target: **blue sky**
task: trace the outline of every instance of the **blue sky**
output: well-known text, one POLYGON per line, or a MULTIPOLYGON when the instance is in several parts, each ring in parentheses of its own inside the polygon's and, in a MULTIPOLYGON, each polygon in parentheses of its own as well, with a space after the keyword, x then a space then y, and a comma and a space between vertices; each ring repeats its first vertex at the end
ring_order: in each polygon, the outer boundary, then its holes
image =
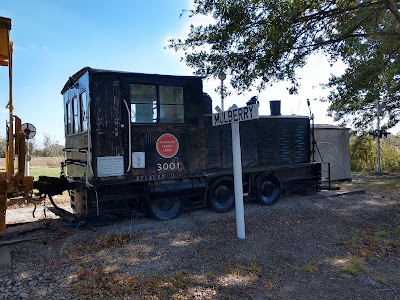
MULTIPOLYGON (((192 71, 181 62, 179 54, 165 48, 168 44, 168 39, 172 37, 184 37, 188 30, 189 22, 201 23, 211 21, 206 18, 188 19, 187 14, 180 18, 182 10, 191 8, 192 0, 117 0, 113 1, 77 0, 14 0, 1 2, 0 15, 12 19, 11 39, 14 43, 14 89, 13 87, 15 113, 25 122, 35 124, 38 134, 36 140, 39 145, 45 133, 64 144, 63 110, 61 89, 70 76, 85 66, 97 68, 137 72, 182 75, 191 75, 192 71)), ((234 103, 242 107, 252 95, 258 95, 261 101, 260 114, 269 114, 269 106, 266 100, 282 100, 282 114, 308 114, 306 98, 314 99, 324 93, 317 84, 326 81, 331 72, 340 71, 344 66, 332 67, 319 55, 312 58, 307 68, 299 71, 302 81, 302 87, 298 96, 289 96, 285 88, 287 84, 279 83, 260 94, 253 92, 240 96, 232 95, 226 99, 225 109, 234 103)), ((5 137, 5 123, 8 117, 5 107, 8 100, 8 69, 0 66, 0 120, 0 135, 5 137)), ((312 101, 317 123, 333 123, 326 115, 326 104, 312 101)), ((214 90, 219 84, 219 80, 204 80, 204 90, 210 94, 213 99, 213 108, 221 102, 214 90)))

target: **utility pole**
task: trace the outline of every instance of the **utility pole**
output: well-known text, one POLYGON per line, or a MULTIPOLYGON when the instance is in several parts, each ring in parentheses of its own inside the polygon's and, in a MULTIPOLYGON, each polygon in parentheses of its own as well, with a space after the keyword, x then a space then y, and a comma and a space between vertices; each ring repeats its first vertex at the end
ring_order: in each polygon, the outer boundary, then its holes
POLYGON ((380 139, 381 131, 380 124, 381 106, 380 100, 378 98, 377 103, 377 173, 380 174, 381 174, 381 154, 380 139))
POLYGON ((224 80, 226 79, 226 75, 221 69, 221 71, 218 76, 218 77, 220 80, 221 97, 221 108, 223 112, 224 110, 224 80))

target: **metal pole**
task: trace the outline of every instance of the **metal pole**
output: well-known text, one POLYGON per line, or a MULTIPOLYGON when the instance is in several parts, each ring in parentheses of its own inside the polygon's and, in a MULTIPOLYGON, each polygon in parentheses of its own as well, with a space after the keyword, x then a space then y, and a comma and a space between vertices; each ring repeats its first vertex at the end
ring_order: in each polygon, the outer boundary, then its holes
POLYGON ((224 84, 222 78, 221 80, 221 108, 223 112, 224 110, 224 84))
POLYGON ((29 140, 27 140, 27 148, 25 156, 25 173, 24 175, 26 176, 30 176, 30 163, 29 146, 29 140))
POLYGON ((226 74, 222 71, 220 71, 219 75, 218 73, 218 78, 219 78, 221 82, 220 86, 221 92, 221 108, 223 112, 224 110, 224 83, 223 83, 226 78, 226 74))
POLYGON ((10 144, 6 148, 6 181, 3 177, 0 181, 0 233, 4 231, 6 227, 6 220, 7 198, 7 192, 12 191, 12 175, 14 170, 13 167, 14 167, 13 154, 14 150, 13 145, 13 116, 12 93, 12 43, 10 40, 11 20, 0 17, 1 21, 0 28, 1 30, 6 29, 6 41, 5 45, 9 48, 7 50, 8 54, 5 60, 1 60, 2 65, 7 65, 6 61, 8 57, 9 79, 9 101, 7 105, 9 109, 10 122, 8 132, 8 139, 7 143, 10 144), (5 24, 2 22, 6 21, 5 24))
POLYGON ((10 191, 12 188, 12 176, 14 173, 14 123, 13 108, 14 110, 13 103, 13 96, 12 91, 13 87, 12 74, 12 67, 13 62, 12 58, 13 52, 12 42, 10 40, 9 45, 9 101, 6 108, 9 108, 9 117, 8 140, 7 162, 8 168, 6 171, 7 173, 7 178, 8 184, 7 189, 10 191))
POLYGON ((380 113, 381 109, 380 105, 380 101, 378 99, 377 104, 377 173, 381 173, 381 155, 380 138, 380 113))
POLYGON ((240 139, 239 126, 239 122, 231 122, 232 140, 233 166, 234 180, 235 201, 235 205, 237 237, 240 239, 245 239, 245 229, 244 212, 243 193, 242 176, 241 153, 240 139))

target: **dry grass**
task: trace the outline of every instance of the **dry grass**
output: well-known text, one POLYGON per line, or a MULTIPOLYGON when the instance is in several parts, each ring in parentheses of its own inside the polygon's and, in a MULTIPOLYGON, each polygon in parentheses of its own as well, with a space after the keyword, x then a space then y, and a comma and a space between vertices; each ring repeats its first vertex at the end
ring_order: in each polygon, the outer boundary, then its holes
MULTIPOLYGON (((59 167, 62 160, 62 157, 32 157, 30 162, 30 166, 33 167, 59 167)), ((5 169, 5 158, 0 158, 0 169, 5 169)))
POLYGON ((361 257, 370 258, 383 258, 400 257, 400 231, 398 227, 380 226, 371 226, 365 227, 353 228, 353 236, 351 241, 350 246, 357 256, 361 257))
POLYGON ((400 174, 390 174, 384 173, 380 174, 372 173, 352 173, 353 179, 351 182, 345 182, 340 185, 342 190, 365 189, 368 193, 375 194, 391 195, 395 195, 400 193, 400 174))

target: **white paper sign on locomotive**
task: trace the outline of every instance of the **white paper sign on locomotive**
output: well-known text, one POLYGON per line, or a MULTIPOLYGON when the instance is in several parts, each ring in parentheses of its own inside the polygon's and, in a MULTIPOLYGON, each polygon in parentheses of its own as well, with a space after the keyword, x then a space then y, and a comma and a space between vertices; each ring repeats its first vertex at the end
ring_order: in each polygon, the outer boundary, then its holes
POLYGON ((123 156, 107 156, 105 157, 98 157, 97 160, 97 167, 98 177, 120 176, 124 175, 124 165, 123 156))
POLYGON ((145 152, 132 152, 132 167, 135 168, 145 168, 145 152))

